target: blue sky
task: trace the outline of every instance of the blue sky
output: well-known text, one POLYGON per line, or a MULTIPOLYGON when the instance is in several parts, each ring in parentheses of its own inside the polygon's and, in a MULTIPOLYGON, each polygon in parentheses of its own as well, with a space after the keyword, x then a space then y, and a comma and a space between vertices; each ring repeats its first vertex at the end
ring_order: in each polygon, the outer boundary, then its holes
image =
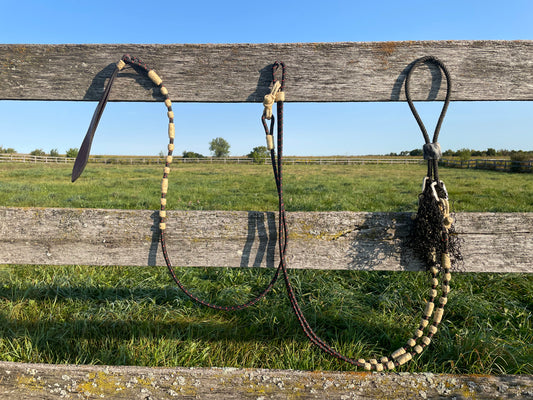
MULTIPOLYGON (((0 26, 0 42, 5 43, 258 43, 429 40, 533 40, 533 0, 499 1, 334 1, 194 1, 157 2, 137 1, 1 1, 2 19, 0 26)), ((384 154, 422 147, 422 137, 406 103, 288 103, 285 107, 285 153, 297 155, 349 155, 384 154)), ((29 152, 37 148, 45 150, 58 149, 61 154, 70 147, 79 147, 96 106, 95 102, 30 102, 0 101, 0 146, 14 148, 20 152, 29 152)), ((441 131, 440 141, 443 149, 473 148, 482 150, 488 148, 533 150, 533 102, 452 102, 441 131)), ((231 144, 231 155, 245 155, 255 146, 264 145, 264 133, 258 119, 262 111, 260 104, 232 104, 174 103, 177 131, 176 154, 186 150, 209 155, 208 142, 215 137, 222 136, 231 144)), ((166 148, 166 125, 164 108, 161 104, 129 103, 112 103, 107 106, 93 144, 93 154, 114 154, 155 155, 166 148), (121 129, 125 125, 138 127, 132 132, 121 129)), ((442 104, 438 101, 416 104, 428 128, 431 132, 442 104)))

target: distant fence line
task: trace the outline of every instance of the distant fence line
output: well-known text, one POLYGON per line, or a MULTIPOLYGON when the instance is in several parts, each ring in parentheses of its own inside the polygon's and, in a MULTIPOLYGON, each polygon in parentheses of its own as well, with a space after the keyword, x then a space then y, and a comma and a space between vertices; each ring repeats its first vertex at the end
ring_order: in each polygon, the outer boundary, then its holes
MULTIPOLYGON (((283 159, 285 164, 330 165, 346 165, 355 164, 359 165, 368 164, 422 164, 424 160, 417 158, 370 158, 348 157, 307 157, 287 156, 283 159)), ((519 161, 495 159, 473 159, 469 160, 441 159, 440 164, 445 167, 481 169, 502 171, 525 172, 533 172, 533 161, 519 161)), ((117 164, 163 164, 166 158, 158 156, 138 156, 134 157, 122 156, 91 156, 88 161, 92 163, 117 164)), ((75 159, 66 157, 38 156, 23 154, 0 154, 0 162, 47 163, 73 163, 75 159)), ((223 157, 217 158, 213 157, 193 158, 173 157, 173 163, 202 163, 225 164, 251 164, 255 161, 248 157, 223 157)), ((270 158, 261 158, 255 163, 266 164, 270 163, 270 158)))

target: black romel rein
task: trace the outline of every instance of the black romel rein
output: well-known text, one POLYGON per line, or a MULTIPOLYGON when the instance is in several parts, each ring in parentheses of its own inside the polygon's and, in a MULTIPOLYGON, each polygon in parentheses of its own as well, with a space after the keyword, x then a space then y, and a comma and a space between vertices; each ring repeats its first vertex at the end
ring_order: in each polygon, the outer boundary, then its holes
POLYGON ((453 230, 447 191, 445 186, 438 176, 438 160, 440 156, 440 147, 437 141, 440 128, 449 103, 451 88, 451 79, 446 67, 435 57, 424 57, 414 62, 405 79, 406 99, 424 135, 424 157, 428 162, 428 170, 419 199, 419 208, 414 220, 410 241, 416 253, 424 262, 430 275, 429 295, 418 327, 405 344, 387 357, 367 359, 355 359, 341 354, 331 347, 314 332, 304 315, 290 281, 286 259, 288 229, 286 219, 283 192, 283 106, 285 98, 285 64, 276 60, 272 67, 272 90, 265 96, 263 113, 261 118, 265 133, 278 195, 278 248, 280 261, 271 280, 261 293, 245 303, 229 306, 213 304, 198 297, 190 292, 177 277, 171 262, 166 246, 168 178, 173 155, 175 134, 174 113, 168 92, 157 73, 138 58, 125 55, 116 65, 94 114, 74 166, 72 174, 73 182, 80 176, 87 163, 93 138, 101 116, 108 100, 112 85, 120 70, 127 66, 133 67, 137 72, 147 75, 162 94, 167 110, 169 143, 161 185, 160 230, 160 242, 165 261, 172 278, 181 290, 192 300, 207 307, 225 311, 237 311, 253 305, 266 296, 276 283, 281 273, 284 279, 290 303, 302 329, 311 342, 325 352, 339 359, 365 369, 378 371, 391 370, 406 363, 429 345, 443 317, 444 309, 450 289, 451 252, 455 259, 460 259, 457 243, 449 237, 453 230), (412 71, 423 62, 437 65, 444 72, 447 82, 447 92, 445 102, 431 142, 424 126, 411 100, 409 86, 412 71), (274 142, 274 131, 277 117, 277 134, 274 142), (275 79, 279 69, 281 69, 281 79, 275 79), (276 119, 271 110, 276 103, 276 119))

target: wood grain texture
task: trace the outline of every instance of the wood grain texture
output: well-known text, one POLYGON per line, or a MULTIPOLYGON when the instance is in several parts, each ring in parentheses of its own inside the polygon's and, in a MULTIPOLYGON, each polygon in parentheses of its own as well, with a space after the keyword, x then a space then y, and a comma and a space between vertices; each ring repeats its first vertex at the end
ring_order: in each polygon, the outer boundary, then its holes
POLYGON ((0 362, 0 397, 12 400, 93 399, 138 400, 156 399, 160 400, 180 398, 191 399, 236 399, 351 399, 355 400, 388 399, 498 399, 533 398, 533 377, 529 375, 518 375, 514 376, 452 375, 426 373, 414 374, 333 372, 253 369, 217 368, 153 368, 126 366, 55 365, 0 362))
MULTIPOLYGON (((0 264, 28 264, 135 265, 139 266, 164 265, 158 242, 158 213, 154 211, 130 210, 11 208, 0 208, 0 264)), ((289 241, 287 257, 289 268, 375 270, 419 270, 421 266, 406 244, 411 220, 410 213, 328 212, 288 212, 289 241)), ((235 211, 169 211, 167 244, 174 266, 248 267, 273 268, 277 266, 276 230, 277 220, 275 213, 235 211)), ((455 215, 457 232, 462 241, 463 270, 470 272, 533 272, 533 213, 459 213, 455 215)))
MULTIPOLYGON (((266 44, 174 44, 168 45, 128 44, 40 45, 0 45, 0 99, 98 101, 115 64, 125 52, 140 57, 158 72, 174 101, 191 102, 259 102, 267 92, 271 77, 271 65, 276 59, 287 63, 287 102, 404 101, 403 82, 407 68, 418 58, 428 55, 436 56, 447 65, 453 80, 452 100, 533 100, 533 40, 520 41, 421 41, 266 44)), ((149 101, 162 100, 150 81, 131 70, 124 70, 112 89, 111 100, 132 101, 149 101)), ((443 99, 446 80, 436 68, 420 67, 413 77, 413 100, 443 99)))

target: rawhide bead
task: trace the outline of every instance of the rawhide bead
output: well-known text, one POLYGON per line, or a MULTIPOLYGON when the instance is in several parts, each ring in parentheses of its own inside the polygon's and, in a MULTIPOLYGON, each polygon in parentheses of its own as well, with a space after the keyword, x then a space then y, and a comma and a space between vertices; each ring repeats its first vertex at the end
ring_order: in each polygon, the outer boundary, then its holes
POLYGON ((428 345, 431 343, 431 339, 426 336, 422 337, 421 341, 427 346, 428 345))
POLYGON ((387 369, 392 370, 395 368, 394 362, 390 361, 386 364, 387 369))
POLYGON ((160 91, 162 95, 167 96, 169 92, 168 93, 168 89, 164 86, 161 86, 160 91))
POLYGON ((443 294, 448 294, 450 291, 450 286, 448 285, 444 285, 446 284, 442 285, 442 290, 443 294))
POLYGON ((162 83, 162 80, 154 70, 150 70, 147 75, 157 87, 158 86, 162 83))
POLYGON ((277 93, 276 94, 275 101, 278 102, 282 101, 281 102, 285 101, 285 92, 281 92, 281 91, 277 93))
POLYGON ((164 103, 168 108, 171 107, 172 103, 170 99, 168 98, 166 99, 165 99, 164 103))
POLYGON ((269 151, 273 149, 274 149, 273 135, 266 135, 267 148, 269 151))
POLYGON ((443 281, 446 282, 450 282, 451 280, 451 273, 445 273, 443 277, 443 281))
POLYGON ((441 261, 443 269, 450 269, 451 267, 451 261, 449 255, 446 253, 442 253, 441 261))
POLYGON ((440 297, 439 299, 439 303, 443 306, 447 304, 448 298, 446 297, 440 297))
POLYGON ((173 159, 174 158, 170 155, 169 154, 166 158, 166 162, 167 164, 171 164, 173 159))
POLYGON ((160 230, 162 230, 162 231, 166 229, 166 224, 164 223, 160 223, 159 226, 160 230))
POLYGON ((416 344, 416 340, 412 338, 408 340, 407 343, 410 347, 414 347, 416 344))
POLYGON ((414 348, 414 351, 418 354, 422 353, 423 349, 420 345, 416 345, 414 348))
POLYGON ((430 297, 435 298, 437 295, 437 290, 435 289, 431 289, 429 293, 430 297))
POLYGON ((425 316, 429 316, 433 313, 434 307, 434 303, 432 302, 428 302, 426 305, 426 307, 424 313, 425 316))
POLYGON ((377 364, 378 363, 377 359, 371 359, 368 361, 372 364, 377 364))
POLYGON ((417 337, 421 337, 423 335, 423 331, 419 329, 418 328, 415 332, 415 336, 417 337))
POLYGON ((165 198, 161 198, 160 200, 161 206, 164 206, 162 207, 166 206, 167 202, 167 199, 165 198))
POLYGON ((437 308, 435 311, 433 319, 435 325, 441 322, 443 316, 444 310, 443 308, 437 308))
POLYGON ((428 328, 428 332, 432 334, 435 334, 437 331, 437 327, 433 325, 432 325, 428 328))
POLYGON ((372 365, 371 364, 367 362, 367 363, 364 364, 364 369, 370 371, 372 369, 372 365))
POLYGON ((172 111, 168 111, 167 114, 168 118, 170 119, 174 119, 174 112, 172 111))
POLYGON ((392 353, 391 357, 395 359, 396 359, 403 354, 407 352, 406 351, 403 347, 396 350, 396 351, 392 353))
POLYGON ((420 324, 422 328, 424 328, 429 324, 429 320, 424 318, 422 319, 420 324))
POLYGON ((173 143, 169 143, 168 146, 168 150, 170 151, 174 151, 175 145, 173 143))
POLYGON ((432 287, 436 287, 438 286, 438 282, 439 283, 437 278, 433 278, 432 277, 431 282, 432 287))
POLYGON ((388 357, 382 357, 380 360, 380 362, 385 364, 386 363, 389 361, 388 357))
POLYGON ((397 360, 397 361, 399 365, 403 365, 404 364, 412 359, 412 354, 410 353, 404 353, 406 354, 402 354, 397 360))
POLYGON ((166 194, 168 190, 168 178, 164 178, 162 179, 161 188, 161 192, 166 194))
POLYGON ((169 174, 170 170, 170 168, 168 167, 164 167, 164 172, 165 174, 169 174))
POLYGON ((168 130, 168 134, 170 139, 174 139, 175 137, 175 124, 173 123, 169 123, 168 130))
POLYGON ((166 211, 162 210, 158 212, 160 213, 159 214, 160 218, 166 218, 167 214, 166 215, 166 211))
POLYGON ((116 65, 118 69, 118 70, 122 70, 126 64, 123 60, 119 60, 116 65))
POLYGON ((364 365, 366 362, 366 360, 364 359, 358 359, 357 362, 362 365, 364 365))
POLYGON ((430 271, 433 276, 436 276, 438 273, 439 272, 437 268, 436 267, 432 267, 431 266, 430 271))
POLYGON ((377 372, 379 372, 383 371, 384 367, 383 364, 379 363, 375 365, 375 368, 377 372))

